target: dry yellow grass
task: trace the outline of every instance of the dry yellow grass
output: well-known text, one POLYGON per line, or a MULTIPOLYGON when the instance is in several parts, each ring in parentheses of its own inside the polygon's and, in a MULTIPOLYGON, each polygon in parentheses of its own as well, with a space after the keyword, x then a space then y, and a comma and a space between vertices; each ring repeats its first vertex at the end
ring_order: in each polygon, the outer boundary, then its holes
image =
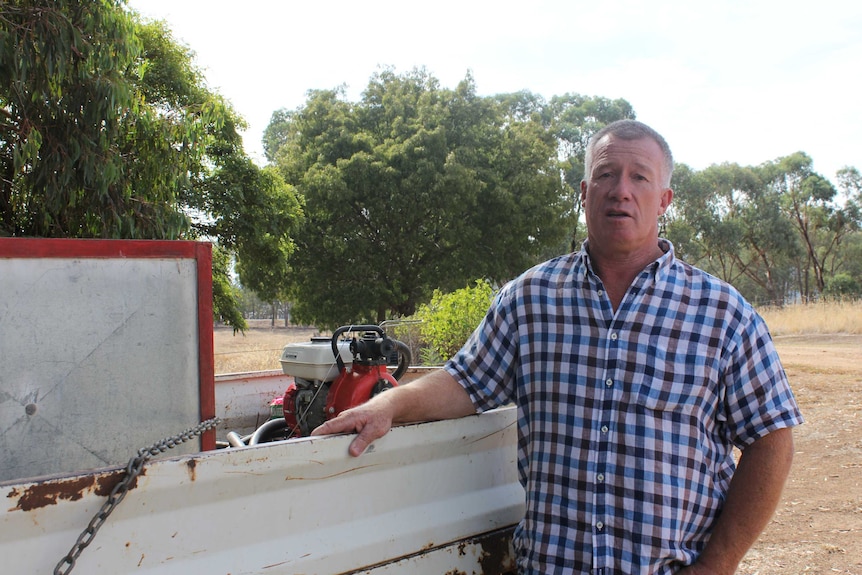
MULTIPOLYGON (((220 374, 282 369, 279 361, 282 349, 288 343, 307 340, 318 332, 313 328, 299 328, 269 327, 269 321, 252 322, 245 334, 233 335, 231 328, 216 328, 214 333, 215 373, 220 374)), ((782 308, 766 307, 758 310, 764 318, 774 336, 817 334, 862 334, 862 301, 852 302, 827 302, 812 304, 786 306, 782 308)))
POLYGON ((774 336, 817 334, 862 334, 862 301, 837 301, 809 304, 798 304, 781 307, 766 307, 758 309, 774 336))
POLYGON ((214 330, 214 361, 216 374, 239 373, 281 369, 280 358, 283 347, 290 342, 307 341, 318 332, 313 328, 275 328, 251 327, 244 334, 240 333, 234 335, 232 329, 219 327, 214 330))

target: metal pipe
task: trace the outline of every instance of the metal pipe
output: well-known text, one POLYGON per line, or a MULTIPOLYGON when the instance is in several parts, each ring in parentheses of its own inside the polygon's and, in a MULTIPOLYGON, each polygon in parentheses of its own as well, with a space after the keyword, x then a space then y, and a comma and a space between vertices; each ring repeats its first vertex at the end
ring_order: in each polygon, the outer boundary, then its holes
POLYGON ((226 439, 231 447, 244 447, 247 445, 243 439, 236 431, 231 431, 226 434, 226 439))

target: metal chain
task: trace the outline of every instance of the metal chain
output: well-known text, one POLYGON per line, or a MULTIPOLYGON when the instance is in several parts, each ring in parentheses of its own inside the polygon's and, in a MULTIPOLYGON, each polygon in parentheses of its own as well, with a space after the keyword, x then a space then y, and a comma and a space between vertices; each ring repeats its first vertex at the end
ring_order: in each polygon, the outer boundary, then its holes
POLYGON ((101 507, 78 538, 68 553, 57 565, 54 570, 54 575, 66 575, 72 571, 78 558, 82 552, 93 540, 98 531, 106 521, 108 517, 125 497, 129 490, 131 485, 142 471, 146 462, 153 457, 200 435, 204 432, 217 426, 221 419, 215 417, 202 422, 196 426, 174 436, 163 439, 146 448, 139 449, 136 456, 132 457, 129 461, 126 468, 126 474, 121 481, 117 483, 101 507))

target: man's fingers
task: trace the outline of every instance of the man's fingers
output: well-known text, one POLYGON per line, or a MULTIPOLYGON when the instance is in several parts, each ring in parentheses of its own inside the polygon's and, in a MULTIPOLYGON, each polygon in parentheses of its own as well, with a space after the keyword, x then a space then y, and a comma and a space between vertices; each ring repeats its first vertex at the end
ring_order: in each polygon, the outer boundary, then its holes
POLYGON ((325 435, 343 433, 349 433, 357 431, 356 423, 347 416, 343 414, 341 414, 333 419, 326 421, 311 432, 311 436, 325 435))
POLYGON ((348 450, 351 456, 357 457, 363 454, 371 443, 360 433, 351 443, 348 450))
POLYGON ((369 445, 389 431, 391 424, 388 419, 372 417, 360 410, 348 410, 325 422, 311 432, 311 436, 358 432, 357 437, 350 443, 349 452, 352 456, 362 455, 367 449, 369 445))

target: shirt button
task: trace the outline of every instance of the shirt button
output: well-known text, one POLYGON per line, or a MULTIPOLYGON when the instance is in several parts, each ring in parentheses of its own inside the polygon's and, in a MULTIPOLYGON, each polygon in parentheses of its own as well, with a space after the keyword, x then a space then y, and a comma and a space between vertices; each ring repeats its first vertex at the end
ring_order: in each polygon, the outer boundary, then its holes
POLYGON ((617 333, 611 333, 610 338, 612 341, 616 341, 618 337, 617 333))
POLYGON ((602 530, 604 526, 603 522, 599 521, 598 521, 595 526, 596 526, 596 529, 600 531, 602 530))
POLYGON ((597 294, 601 298, 604 294, 603 290, 599 290, 598 289, 597 294))
POLYGON ((606 386, 611 387, 613 384, 613 380, 610 378, 608 378, 605 382, 606 386))
POLYGON ((600 473, 601 474, 598 474, 596 478, 599 483, 605 482, 604 481, 604 475, 600 473))
POLYGON ((607 425, 603 425, 601 428, 601 432, 606 435, 609 431, 609 429, 607 425))

